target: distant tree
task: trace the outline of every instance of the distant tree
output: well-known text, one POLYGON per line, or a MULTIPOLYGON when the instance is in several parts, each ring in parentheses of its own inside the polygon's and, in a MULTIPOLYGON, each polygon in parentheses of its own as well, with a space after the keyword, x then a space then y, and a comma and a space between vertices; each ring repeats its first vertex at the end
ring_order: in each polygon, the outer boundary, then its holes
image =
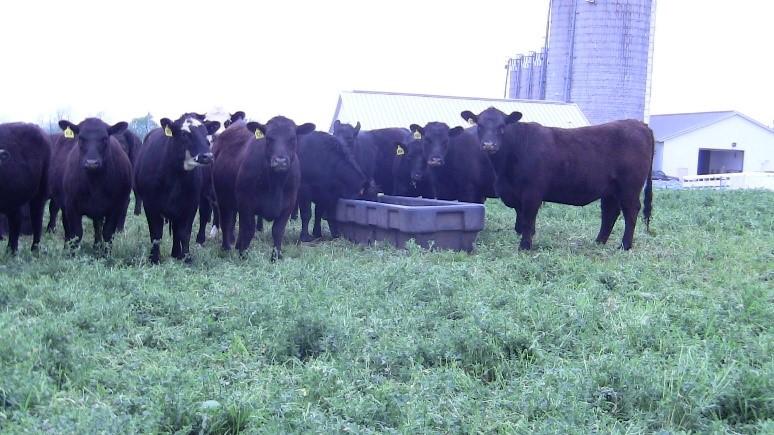
POLYGON ((132 119, 129 123, 129 129, 134 133, 139 136, 141 140, 144 139, 145 135, 152 130, 159 127, 159 124, 155 121, 153 119, 152 115, 149 113, 144 116, 132 119))

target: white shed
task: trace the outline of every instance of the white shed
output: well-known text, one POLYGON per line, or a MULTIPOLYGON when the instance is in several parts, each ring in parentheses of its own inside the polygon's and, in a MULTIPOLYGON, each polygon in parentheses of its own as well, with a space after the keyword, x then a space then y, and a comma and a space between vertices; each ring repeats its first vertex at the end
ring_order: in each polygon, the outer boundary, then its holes
POLYGON ((774 131, 745 115, 735 111, 711 112, 656 115, 650 115, 649 126, 654 132, 656 147, 653 166, 654 171, 661 171, 668 175, 680 177, 711 174, 746 172, 774 172, 774 131))
POLYGON ((575 103, 529 100, 477 98, 365 91, 341 92, 331 125, 331 132, 334 120, 354 124, 360 122, 364 130, 393 127, 402 127, 407 128, 413 123, 421 125, 433 121, 443 122, 451 126, 466 124, 459 114, 467 109, 477 114, 489 107, 495 107, 506 113, 517 111, 523 112, 523 121, 534 121, 547 126, 568 128, 588 126, 590 122, 575 103))

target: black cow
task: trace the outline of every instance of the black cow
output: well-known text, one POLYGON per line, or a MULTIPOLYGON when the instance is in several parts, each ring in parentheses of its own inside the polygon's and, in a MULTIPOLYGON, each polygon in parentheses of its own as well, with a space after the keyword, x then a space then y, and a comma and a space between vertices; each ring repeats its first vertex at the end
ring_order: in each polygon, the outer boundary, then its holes
POLYGON ((579 206, 601 199, 602 216, 600 229, 596 241, 605 244, 619 215, 622 211, 626 224, 621 247, 626 250, 631 248, 637 215, 640 209, 640 192, 645 184, 644 221, 649 224, 652 207, 652 185, 651 172, 654 149, 653 133, 648 126, 638 120, 621 120, 595 126, 570 129, 545 127, 539 124, 518 122, 522 115, 519 111, 506 115, 493 107, 477 115, 465 110, 461 114, 464 119, 477 123, 479 139, 483 150, 487 152, 496 172, 496 191, 506 205, 515 209, 517 214, 516 229, 521 235, 520 249, 530 250, 535 229, 535 220, 542 201, 579 206))
POLYGON ((395 157, 393 163, 392 195, 416 197, 434 198, 434 192, 427 166, 422 141, 411 137, 409 139, 395 144, 395 157))
POLYGON ((21 225, 21 209, 25 204, 29 204, 32 226, 33 239, 31 249, 37 251, 41 236, 44 204, 48 196, 47 187, 47 180, 50 162, 50 143, 46 134, 38 127, 32 124, 18 123, 0 124, 0 213, 6 215, 8 223, 8 247, 12 253, 18 252, 18 242, 21 225))
POLYGON ((224 122, 224 128, 227 128, 232 124, 239 121, 243 121, 247 118, 245 112, 241 111, 238 111, 230 115, 228 119, 224 122))
POLYGON ((410 132, 404 128, 389 128, 360 131, 360 122, 354 126, 335 120, 333 127, 333 134, 341 143, 345 150, 349 150, 356 157, 358 164, 367 177, 375 183, 377 189, 387 194, 393 194, 393 166, 395 157, 396 143, 407 143, 410 132))
POLYGON ((203 186, 203 172, 201 166, 213 164, 213 156, 207 136, 216 132, 221 127, 218 121, 202 121, 204 115, 192 114, 185 114, 175 121, 165 118, 161 120, 161 127, 153 130, 147 136, 138 154, 134 170, 136 190, 142 198, 152 245, 150 259, 151 263, 159 263, 160 245, 164 229, 165 219, 169 221, 173 239, 171 257, 189 262, 189 246, 193 221, 198 208, 203 186))
MULTIPOLYGON (((135 197, 134 214, 139 216, 142 212, 143 206, 142 198, 139 195, 136 185, 137 184, 133 184, 134 188, 133 187, 135 197)), ((180 119, 189 118, 195 119, 200 122, 204 122, 206 119, 206 115, 195 113, 197 112, 188 112, 181 115, 180 119)), ((133 166, 136 162, 136 159, 139 153, 139 148, 134 151, 134 157, 132 160, 133 166)), ((147 139, 151 132, 148 132, 143 139, 143 144, 147 139)))
POLYGON ((430 193, 422 195, 445 200, 457 200, 466 202, 483 203, 487 197, 494 197, 494 170, 487 156, 480 147, 475 126, 464 131, 462 127, 449 128, 445 123, 430 122, 424 128, 414 124, 411 128, 413 142, 420 142, 420 146, 407 147, 409 152, 405 159, 411 168, 410 174, 404 169, 402 174, 396 174, 404 179, 396 179, 396 185, 407 186, 410 182, 415 185, 421 181, 417 178, 421 175, 429 177, 429 180, 420 180, 430 187, 430 193), (421 148, 421 153, 417 152, 417 148, 421 148))
MULTIPOLYGON (((52 163, 49 175, 49 192, 51 197, 49 204, 49 221, 47 227, 47 232, 52 233, 56 230, 56 221, 61 205, 57 202, 56 198, 61 196, 61 192, 55 192, 61 185, 61 180, 63 176, 64 165, 52 163)), ((74 133, 65 137, 63 133, 50 134, 52 146, 52 162, 64 161, 72 148, 77 142, 74 133)), ((117 140, 133 165, 138 150, 142 143, 138 136, 127 129, 121 132, 111 136, 117 140)), ((122 212, 116 229, 117 233, 123 230, 128 209, 122 212)), ((141 207, 141 201, 135 192, 135 214, 139 214, 137 207, 141 207)))
POLYGON ((112 136, 123 132, 127 127, 127 122, 120 122, 111 126, 97 118, 88 118, 76 125, 66 120, 59 121, 60 128, 65 132, 64 136, 72 136, 76 143, 65 156, 56 154, 64 159, 52 161, 53 172, 61 173, 61 178, 54 179, 56 195, 54 199, 62 208, 66 242, 78 245, 83 237, 82 219, 84 215, 92 219, 95 237, 95 246, 103 242, 110 244, 121 216, 127 209, 131 188, 131 164, 128 157, 117 140, 112 136))
POLYGON ((296 203, 301 176, 297 148, 298 136, 314 131, 314 124, 309 123, 298 126, 290 119, 279 116, 273 118, 265 125, 252 121, 245 126, 235 125, 223 132, 218 138, 215 145, 217 155, 213 171, 213 181, 220 211, 223 249, 227 251, 231 249, 234 238, 234 225, 237 212, 239 216, 239 233, 237 248, 241 254, 248 249, 256 230, 255 215, 274 222, 272 228, 273 248, 271 258, 273 262, 281 257, 281 245, 287 223, 296 203))
POLYGON ((330 134, 322 132, 313 132, 300 137, 298 154, 301 164, 301 185, 298 195, 298 203, 302 223, 300 237, 300 241, 306 242, 322 237, 321 220, 323 216, 327 218, 332 237, 337 238, 339 234, 335 218, 335 211, 338 198, 355 198, 368 193, 375 199, 376 193, 370 190, 370 181, 360 168, 354 156, 341 146, 340 142, 330 134), (315 220, 312 236, 308 231, 312 203, 315 203, 315 220))

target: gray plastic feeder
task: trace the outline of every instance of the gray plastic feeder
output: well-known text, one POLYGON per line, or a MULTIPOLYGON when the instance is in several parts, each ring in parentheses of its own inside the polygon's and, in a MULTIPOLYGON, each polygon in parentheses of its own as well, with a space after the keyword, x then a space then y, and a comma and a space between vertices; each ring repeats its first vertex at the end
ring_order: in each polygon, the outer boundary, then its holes
POLYGON ((355 243, 365 245, 377 241, 386 241, 400 248, 405 248, 406 241, 413 239, 421 246, 427 248, 472 251, 478 232, 484 228, 485 210, 482 204, 382 195, 376 201, 354 200, 339 200, 336 212, 336 216, 342 236, 355 243))

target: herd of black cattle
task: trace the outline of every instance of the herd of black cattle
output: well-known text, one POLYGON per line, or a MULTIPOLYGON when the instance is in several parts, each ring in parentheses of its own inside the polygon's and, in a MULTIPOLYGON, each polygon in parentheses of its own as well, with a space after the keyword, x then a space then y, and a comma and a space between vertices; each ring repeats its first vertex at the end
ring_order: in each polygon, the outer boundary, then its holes
POLYGON ((111 126, 96 118, 89 118, 77 125, 65 120, 58 122, 62 132, 49 136, 34 124, 12 123, 0 125, 0 213, 7 217, 8 248, 16 253, 24 209, 28 211, 34 251, 40 242, 45 201, 50 200, 48 231, 53 231, 61 208, 65 242, 76 247, 83 235, 82 216, 93 219, 96 243, 108 247, 115 232, 123 228, 132 189, 136 200, 135 215, 145 211, 152 245, 150 260, 158 263, 165 223, 170 223, 173 258, 189 260, 189 242, 197 210, 201 219, 196 241, 204 244, 209 217, 222 230, 222 249, 232 250, 237 215, 240 223, 235 248, 244 253, 265 219, 272 222, 272 261, 281 257, 281 246, 287 222, 297 208, 302 219, 301 242, 321 237, 321 219, 327 219, 333 237, 338 236, 334 209, 339 198, 374 199, 379 191, 391 195, 414 196, 482 203, 488 198, 498 197, 516 212, 515 231, 521 235, 520 249, 531 249, 538 209, 544 201, 581 206, 601 198, 602 219, 597 241, 605 244, 620 213, 626 222, 621 248, 630 250, 640 205, 640 192, 645 184, 644 220, 648 225, 652 200, 651 172, 654 147, 652 131, 640 121, 626 120, 575 129, 552 128, 520 121, 521 112, 506 114, 492 107, 477 115, 466 110, 460 116, 472 126, 453 128, 437 121, 421 126, 360 131, 360 126, 334 122, 333 134, 315 131, 313 123, 299 125, 280 115, 264 123, 246 121, 244 112, 233 113, 220 134, 220 123, 190 112, 173 121, 166 118, 140 142, 123 121, 111 126), (315 220, 311 235, 308 228, 314 202, 315 220))

